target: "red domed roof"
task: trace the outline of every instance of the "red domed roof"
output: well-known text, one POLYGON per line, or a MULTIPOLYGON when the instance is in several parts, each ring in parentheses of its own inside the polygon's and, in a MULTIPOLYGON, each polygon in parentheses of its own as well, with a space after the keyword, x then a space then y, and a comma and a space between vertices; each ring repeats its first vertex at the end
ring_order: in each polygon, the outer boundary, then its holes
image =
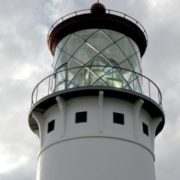
POLYGON ((92 5, 91 8, 91 12, 94 13, 98 14, 102 14, 106 12, 106 9, 104 5, 100 3, 96 3, 92 5))

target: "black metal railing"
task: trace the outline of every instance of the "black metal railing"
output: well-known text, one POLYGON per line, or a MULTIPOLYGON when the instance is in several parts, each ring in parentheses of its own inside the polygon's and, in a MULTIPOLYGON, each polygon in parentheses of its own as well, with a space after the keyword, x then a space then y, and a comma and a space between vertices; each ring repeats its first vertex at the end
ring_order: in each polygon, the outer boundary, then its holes
MULTIPOLYGON (((121 17, 131 21, 137 25, 143 32, 146 38, 147 44, 148 42, 148 36, 146 31, 142 24, 138 21, 132 17, 122 12, 116 11, 117 10, 106 9, 106 13, 108 14, 117 15, 121 17)), ((60 23, 72 17, 84 14, 88 14, 92 12, 91 11, 90 9, 83 9, 85 10, 81 10, 70 13, 60 18, 56 21, 55 22, 50 28, 49 32, 48 33, 48 40, 49 38, 49 37, 54 28, 60 23)))
POLYGON ((130 70, 118 67, 108 66, 82 66, 61 70, 56 72, 46 77, 39 82, 35 87, 32 93, 32 102, 31 106, 33 107, 38 101, 47 96, 55 92, 70 89, 82 87, 91 87, 106 86, 117 89, 124 89, 144 95, 151 99, 157 103, 162 107, 162 97, 161 92, 157 85, 153 81, 141 74, 130 70), (81 79, 84 78, 84 80, 81 79))

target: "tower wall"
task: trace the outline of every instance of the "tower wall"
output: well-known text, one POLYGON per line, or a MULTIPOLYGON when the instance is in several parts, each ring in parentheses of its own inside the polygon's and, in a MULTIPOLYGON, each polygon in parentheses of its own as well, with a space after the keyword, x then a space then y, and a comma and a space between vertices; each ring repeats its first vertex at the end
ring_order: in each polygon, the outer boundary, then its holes
POLYGON ((110 179, 115 180, 119 178, 130 180, 138 179, 139 180, 155 180, 154 165, 154 139, 157 122, 152 119, 147 111, 142 108, 143 100, 139 100, 134 103, 129 102, 121 99, 103 96, 103 91, 100 91, 99 96, 90 96, 78 97, 67 100, 61 98, 57 98, 57 104, 53 105, 42 114, 38 113, 39 114, 34 113, 34 116, 38 122, 40 131, 41 147, 38 163, 38 176, 37 180, 56 180, 60 178, 63 180, 69 180, 73 178, 78 179, 101 179, 106 180, 110 179), (76 123, 76 112, 87 112, 87 117, 86 122, 76 123), (113 113, 124 114, 124 124, 120 124, 114 121, 113 113), (54 129, 48 133, 48 124, 54 119, 54 129), (143 124, 146 124, 148 128, 148 135, 143 132, 143 124))
POLYGON ((54 145, 49 148, 40 155, 38 163, 37 180, 59 180, 57 179, 68 180, 77 179, 81 180, 86 179, 86 180, 97 179, 109 180, 110 179, 115 180, 119 179, 128 180, 135 180, 133 179, 142 180, 155 180, 154 163, 152 155, 145 149, 141 146, 121 140, 102 137, 102 138, 97 137, 89 138, 77 138, 62 142, 54 145))

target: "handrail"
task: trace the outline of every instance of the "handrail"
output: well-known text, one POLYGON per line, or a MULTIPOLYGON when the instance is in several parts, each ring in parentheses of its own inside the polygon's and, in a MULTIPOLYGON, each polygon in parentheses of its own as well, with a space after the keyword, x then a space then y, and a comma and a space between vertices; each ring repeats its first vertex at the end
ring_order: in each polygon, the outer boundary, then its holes
MULTIPOLYGON (((47 38, 49 39, 51 33, 56 26, 62 22, 68 19, 69 18, 80 15, 85 14, 90 14, 91 12, 91 10, 89 9, 83 9, 85 10, 81 10, 75 11, 64 16, 63 16, 57 20, 55 22, 50 28, 48 33, 48 37, 47 38)), ((132 17, 122 12, 114 10, 108 9, 106 9, 106 13, 108 14, 117 15, 128 20, 130 20, 138 26, 143 32, 146 38, 147 44, 148 42, 148 36, 146 31, 142 24, 138 21, 132 17)))
MULTIPOLYGON (((92 86, 94 87, 99 85, 94 84, 97 82, 106 82, 104 86, 106 86, 117 89, 124 89, 144 95, 151 99, 157 103, 161 106, 162 106, 162 97, 160 89, 158 87, 152 80, 145 76, 139 73, 123 68, 111 66, 100 66, 98 65, 94 66, 82 66, 65 69, 58 71, 42 79, 35 87, 32 93, 31 107, 33 107, 38 101, 47 96, 54 93, 54 92, 76 88, 74 87, 67 86, 72 84, 74 83, 70 80, 68 78, 69 73, 76 69, 80 69, 82 70, 83 68, 87 69, 90 71, 92 70, 89 68, 95 67, 99 68, 100 67, 107 68, 111 68, 113 73, 118 73, 116 72, 125 73, 130 73, 135 77, 128 82, 130 84, 125 84, 125 86, 119 87, 115 87, 113 84, 116 80, 111 79, 112 83, 112 84, 109 84, 103 78, 107 76, 108 71, 106 71, 103 75, 99 76, 95 82, 91 84, 83 85, 82 84, 81 87, 92 86), (58 80, 58 84, 56 84, 56 77, 58 77, 58 75, 63 75, 65 77, 60 80, 62 81, 58 80), (137 90, 134 85, 134 83, 138 83, 139 89, 137 90), (61 87, 61 89, 56 89, 61 85, 63 84, 64 82, 64 87, 61 87), (139 83, 139 79, 141 80, 139 83), (116 70, 115 72, 113 71, 116 70)), ((81 85, 77 85, 78 88, 81 85)))

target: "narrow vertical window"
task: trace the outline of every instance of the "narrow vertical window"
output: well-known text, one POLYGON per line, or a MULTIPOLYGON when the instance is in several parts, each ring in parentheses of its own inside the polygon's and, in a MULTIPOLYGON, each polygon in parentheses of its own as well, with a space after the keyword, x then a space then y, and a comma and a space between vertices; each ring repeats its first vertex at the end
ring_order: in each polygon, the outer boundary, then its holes
POLYGON ((143 133, 147 135, 148 137, 149 135, 149 131, 148 124, 147 126, 144 122, 143 125, 142 123, 143 133))
POLYGON ((113 123, 118 124, 124 125, 125 124, 124 119, 124 114, 114 112, 113 115, 113 123))
POLYGON ((47 133, 49 133, 54 130, 55 124, 55 120, 53 120, 49 122, 48 125, 47 133))
POLYGON ((85 111, 83 112, 77 112, 76 115, 75 119, 75 123, 83 123, 87 122, 87 112, 85 111))

